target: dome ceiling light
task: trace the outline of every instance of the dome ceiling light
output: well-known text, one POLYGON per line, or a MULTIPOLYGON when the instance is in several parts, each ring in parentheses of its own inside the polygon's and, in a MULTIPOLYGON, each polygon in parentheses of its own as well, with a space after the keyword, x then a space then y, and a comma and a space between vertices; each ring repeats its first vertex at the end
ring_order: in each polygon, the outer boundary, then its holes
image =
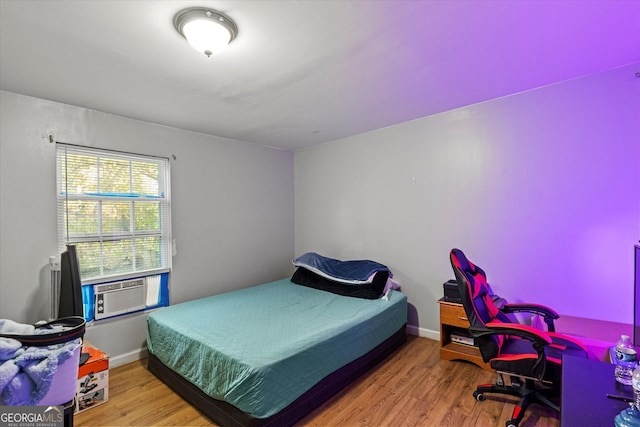
POLYGON ((174 26, 179 33, 187 40, 192 47, 209 57, 224 50, 229 43, 237 36, 238 30, 235 22, 223 13, 208 8, 200 7, 191 7, 183 10, 177 13, 174 18, 174 26))

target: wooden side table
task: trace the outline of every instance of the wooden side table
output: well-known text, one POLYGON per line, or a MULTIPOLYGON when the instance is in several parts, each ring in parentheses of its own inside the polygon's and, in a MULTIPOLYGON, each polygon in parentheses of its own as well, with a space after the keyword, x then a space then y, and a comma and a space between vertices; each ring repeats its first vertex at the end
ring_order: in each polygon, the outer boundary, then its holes
POLYGON ((459 331, 466 332, 470 325, 463 306, 459 303, 450 302, 440 298, 438 302, 440 306, 440 341, 441 345, 440 352, 440 358, 443 360, 462 360, 470 362, 488 371, 495 372, 486 362, 485 364, 482 358, 479 349, 475 346, 452 342, 450 336, 451 332, 459 331))

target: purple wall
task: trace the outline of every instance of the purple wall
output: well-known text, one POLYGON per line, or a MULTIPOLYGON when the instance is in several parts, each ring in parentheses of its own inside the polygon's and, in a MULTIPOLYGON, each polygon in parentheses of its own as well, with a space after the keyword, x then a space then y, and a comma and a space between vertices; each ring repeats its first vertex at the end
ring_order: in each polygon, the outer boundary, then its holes
POLYGON ((415 310, 409 322, 430 334, 438 329, 438 310, 435 302, 442 294, 442 283, 453 276, 448 260, 449 249, 458 247, 487 272, 494 291, 512 301, 529 301, 550 305, 564 315, 631 324, 633 320, 633 246, 640 237, 640 92, 639 63, 423 118, 295 153, 296 254, 311 250, 338 258, 371 258, 391 266, 415 310))

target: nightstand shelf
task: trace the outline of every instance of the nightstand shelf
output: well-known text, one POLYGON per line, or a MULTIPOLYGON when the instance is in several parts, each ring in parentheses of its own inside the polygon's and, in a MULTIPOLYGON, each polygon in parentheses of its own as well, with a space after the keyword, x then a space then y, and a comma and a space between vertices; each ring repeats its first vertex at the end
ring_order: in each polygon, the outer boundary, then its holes
POLYGON ((470 362, 488 371, 494 371, 489 365, 483 362, 479 349, 475 346, 463 344, 451 341, 451 332, 465 333, 470 326, 462 304, 446 301, 441 298, 438 302, 440 306, 440 341, 441 345, 440 352, 440 358, 443 360, 462 360, 470 362))

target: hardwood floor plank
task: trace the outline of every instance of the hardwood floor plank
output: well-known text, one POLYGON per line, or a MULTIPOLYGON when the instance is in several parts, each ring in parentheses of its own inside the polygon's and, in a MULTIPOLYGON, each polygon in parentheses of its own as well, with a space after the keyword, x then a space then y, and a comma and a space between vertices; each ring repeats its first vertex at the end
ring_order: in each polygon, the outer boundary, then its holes
MULTIPOLYGON (((509 396, 486 396, 486 400, 478 403, 472 394, 477 384, 494 382, 496 375, 465 362, 439 360, 439 342, 417 337, 410 336, 407 343, 384 361, 301 420, 297 426, 325 427, 330 426, 361 427, 397 426, 416 427, 502 427, 510 417, 517 399, 509 396)), ((146 358, 110 370, 109 401, 75 416, 75 427, 126 426, 211 426, 216 425, 185 401, 146 369, 146 358)), ((520 427, 559 427, 558 416, 552 411, 534 404, 526 413, 520 427)))

